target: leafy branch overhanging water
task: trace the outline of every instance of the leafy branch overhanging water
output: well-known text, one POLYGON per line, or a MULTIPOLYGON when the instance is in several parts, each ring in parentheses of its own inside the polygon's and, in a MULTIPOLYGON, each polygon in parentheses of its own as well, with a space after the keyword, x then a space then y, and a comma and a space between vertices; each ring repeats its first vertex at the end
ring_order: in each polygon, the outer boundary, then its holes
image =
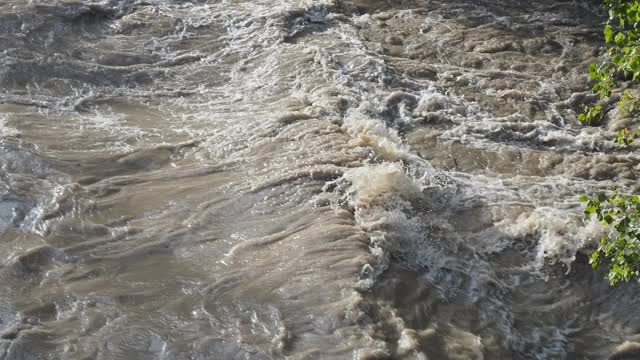
MULTIPOLYGON (((622 115, 637 115, 640 105, 637 88, 640 81, 640 0, 603 0, 603 6, 608 12, 608 18, 604 26, 604 35, 607 48, 605 59, 601 64, 591 64, 589 71, 590 77, 594 82, 592 90, 600 95, 600 99, 615 99, 622 115)), ((640 280, 640 200, 638 196, 623 194, 616 189, 609 196, 602 193, 597 194, 592 197, 582 196, 579 201, 587 203, 584 213, 587 220, 594 216, 610 230, 601 238, 597 248, 590 256, 590 263, 594 269, 603 264, 607 264, 609 281, 612 286, 622 281, 627 282, 634 278, 640 280)), ((579 116, 579 120, 589 125, 600 122, 605 116, 605 109, 599 104, 589 106, 583 104, 584 111, 579 116)), ((617 132, 614 141, 624 146, 632 144, 640 135, 640 129, 625 128, 617 132)))

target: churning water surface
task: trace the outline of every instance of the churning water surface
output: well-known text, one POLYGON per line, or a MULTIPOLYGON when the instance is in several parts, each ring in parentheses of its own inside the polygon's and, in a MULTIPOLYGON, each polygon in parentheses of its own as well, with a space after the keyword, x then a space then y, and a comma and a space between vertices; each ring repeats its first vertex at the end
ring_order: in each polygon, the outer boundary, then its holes
POLYGON ((0 11, 0 359, 176 359, 428 359, 432 360, 525 359, 634 359, 634 335, 640 332, 640 289, 635 283, 611 289, 601 273, 592 271, 584 256, 602 231, 595 223, 583 222, 577 196, 618 185, 636 191, 640 157, 636 148, 620 148, 611 142, 612 133, 631 121, 614 111, 604 127, 584 127, 575 119, 581 104, 596 99, 588 90, 587 66, 601 57, 601 14, 597 1, 441 0, 1 0, 0 11))

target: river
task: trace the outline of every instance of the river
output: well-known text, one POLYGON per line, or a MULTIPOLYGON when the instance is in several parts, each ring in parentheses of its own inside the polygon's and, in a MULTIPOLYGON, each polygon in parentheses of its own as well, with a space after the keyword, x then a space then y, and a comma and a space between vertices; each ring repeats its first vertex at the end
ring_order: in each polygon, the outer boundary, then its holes
POLYGON ((589 90, 588 65, 602 59, 602 12, 597 1, 446 0, 2 0, 0 8, 0 360, 209 359, 417 359, 425 360, 536 359, 639 359, 640 287, 635 283, 610 288, 603 271, 592 271, 585 256, 603 233, 598 223, 584 222, 578 196, 619 186, 637 192, 636 171, 640 166, 637 146, 623 148, 611 142, 614 132, 632 121, 613 110, 602 127, 584 127, 577 119, 581 104, 597 100, 589 90))

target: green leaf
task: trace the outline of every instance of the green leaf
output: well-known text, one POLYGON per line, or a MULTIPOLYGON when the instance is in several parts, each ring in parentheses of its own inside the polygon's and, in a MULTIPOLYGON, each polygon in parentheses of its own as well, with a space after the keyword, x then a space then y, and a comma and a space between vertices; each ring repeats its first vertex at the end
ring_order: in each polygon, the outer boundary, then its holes
POLYGON ((578 201, 583 202, 588 202, 589 200, 589 198, 585 195, 583 195, 579 197, 578 201))
MULTIPOLYGON (((589 70, 589 74, 591 79, 595 79, 599 77, 598 76, 597 65, 592 63, 590 66, 589 70)), ((586 105, 584 104, 581 105, 583 106, 581 107, 586 108, 586 105)))
POLYGON ((607 25, 604 30, 605 40, 608 44, 609 43, 612 41, 614 32, 611 26, 607 25))
POLYGON ((613 218, 609 215, 605 215, 604 218, 604 223, 608 225, 612 224, 613 222, 613 218))

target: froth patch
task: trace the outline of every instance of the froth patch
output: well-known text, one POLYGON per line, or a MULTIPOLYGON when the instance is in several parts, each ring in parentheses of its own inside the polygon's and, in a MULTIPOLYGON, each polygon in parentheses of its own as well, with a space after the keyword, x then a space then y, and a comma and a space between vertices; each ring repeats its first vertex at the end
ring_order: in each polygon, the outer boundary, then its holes
POLYGON ((602 236, 605 229, 596 221, 581 222, 578 216, 563 210, 546 207, 534 209, 533 212, 522 214, 516 219, 503 220, 496 225, 512 237, 520 238, 534 235, 538 240, 535 257, 536 268, 542 268, 546 261, 552 264, 559 262, 567 266, 567 274, 571 268, 571 264, 575 259, 578 251, 602 236))
POLYGON ((373 165, 357 168, 350 170, 345 173, 345 177, 351 184, 351 188, 349 189, 351 205, 356 209, 382 206, 393 198, 397 198, 408 200, 415 198, 420 194, 421 189, 417 182, 406 174, 400 163, 382 163, 384 164, 373 165))
POLYGON ((351 137, 350 145, 357 147, 364 147, 372 149, 377 156, 387 161, 397 161, 407 157, 409 153, 409 149, 402 141, 397 132, 378 120, 371 119, 358 112, 352 112, 344 118, 343 128, 351 137))
POLYGON ((12 127, 11 127, 7 124, 8 120, 8 116, 5 114, 0 114, 0 138, 11 137, 16 137, 20 135, 20 131, 12 127))
POLYGON ((444 112, 452 116, 465 116, 467 113, 467 107, 460 99, 442 94, 431 88, 427 91, 423 91, 418 102, 413 115, 416 117, 424 117, 431 113, 440 112, 444 112))
POLYGON ((421 216, 415 216, 414 206, 424 200, 423 190, 428 184, 426 177, 417 178, 410 175, 400 162, 391 163, 371 164, 349 170, 340 179, 333 182, 341 205, 353 211, 356 224, 367 234, 371 259, 362 267, 356 289, 366 291, 372 288, 381 274, 387 269, 393 258, 401 262, 403 266, 413 269, 421 269, 439 267, 439 245, 433 240, 426 221, 421 216))
POLYGON ((640 358, 640 342, 635 342, 640 339, 635 338, 636 341, 626 341, 622 344, 616 348, 614 354, 609 357, 609 360, 632 360, 640 358))

